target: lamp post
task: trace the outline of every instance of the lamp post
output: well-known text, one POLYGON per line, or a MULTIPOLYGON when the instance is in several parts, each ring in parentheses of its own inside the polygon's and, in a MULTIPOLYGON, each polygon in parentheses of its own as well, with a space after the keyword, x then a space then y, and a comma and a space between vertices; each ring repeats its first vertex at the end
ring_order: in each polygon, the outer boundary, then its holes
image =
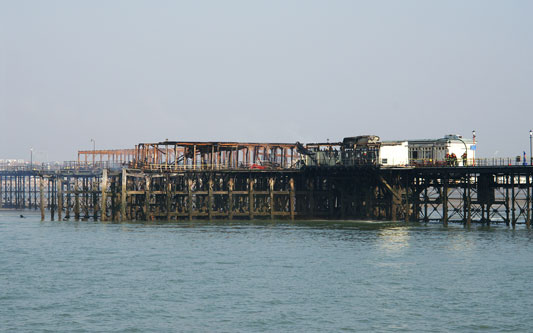
POLYGON ((91 139, 91 141, 93 144, 93 157, 92 155, 93 159, 93 167, 95 163, 95 140, 93 139, 91 139))
POLYGON ((475 166, 475 153, 477 149, 476 144, 476 140, 475 142, 476 136, 476 131, 474 130, 472 131, 473 139, 473 144, 474 148, 473 153, 473 166, 475 166))
POLYGON ((30 147, 30 169, 33 170, 33 147, 30 147))
POLYGON ((531 156, 532 151, 531 146, 533 135, 533 130, 529 130, 529 165, 533 165, 533 156, 531 156))
MULTIPOLYGON (((465 142, 465 141, 460 138, 456 138, 459 140, 464 144, 465 152, 466 157, 467 155, 467 150, 468 152, 467 146, 465 142)), ((467 166, 468 164, 468 162, 466 162, 466 165, 463 161, 463 166, 467 166)))

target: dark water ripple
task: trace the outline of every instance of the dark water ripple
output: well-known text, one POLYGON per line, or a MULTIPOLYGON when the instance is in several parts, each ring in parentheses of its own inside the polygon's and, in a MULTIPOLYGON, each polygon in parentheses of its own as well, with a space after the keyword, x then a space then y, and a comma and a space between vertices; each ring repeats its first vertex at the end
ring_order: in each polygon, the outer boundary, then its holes
POLYGON ((514 230, 503 227, 477 227, 467 231, 461 226, 414 225, 406 226, 390 224, 302 222, 295 223, 169 224, 70 222, 39 222, 37 215, 30 214, 24 219, 17 218, 18 213, 1 211, 0 219, 0 331, 27 332, 205 332, 274 332, 374 331, 379 332, 532 331, 533 292, 530 286, 533 276, 533 232, 522 227, 514 230))

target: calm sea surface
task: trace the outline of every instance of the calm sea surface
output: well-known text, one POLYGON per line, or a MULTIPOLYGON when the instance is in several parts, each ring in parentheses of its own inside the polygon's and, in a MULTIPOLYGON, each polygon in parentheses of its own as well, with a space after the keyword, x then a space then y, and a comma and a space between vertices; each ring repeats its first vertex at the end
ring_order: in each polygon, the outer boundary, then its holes
POLYGON ((521 227, 513 230, 504 226, 478 227, 466 230, 460 225, 443 228, 438 225, 406 225, 342 222, 269 222, 213 224, 201 223, 172 224, 156 223, 41 222, 35 213, 23 212, 26 218, 19 218, 20 212, 0 211, 0 332, 275 332, 378 331, 533 331, 533 231, 521 227))

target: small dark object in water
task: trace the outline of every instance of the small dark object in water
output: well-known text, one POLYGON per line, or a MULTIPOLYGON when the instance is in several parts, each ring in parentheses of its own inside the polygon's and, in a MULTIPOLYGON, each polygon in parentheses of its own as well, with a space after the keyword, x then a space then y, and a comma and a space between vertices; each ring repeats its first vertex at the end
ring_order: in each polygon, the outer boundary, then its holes
POLYGON ((20 218, 24 218, 24 217, 21 213, 20 218))

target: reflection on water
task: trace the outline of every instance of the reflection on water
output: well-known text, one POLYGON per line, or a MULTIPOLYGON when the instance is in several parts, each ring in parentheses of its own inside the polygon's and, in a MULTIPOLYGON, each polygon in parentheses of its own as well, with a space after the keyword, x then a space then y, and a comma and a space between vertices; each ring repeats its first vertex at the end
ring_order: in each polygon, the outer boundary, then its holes
POLYGON ((410 237, 408 227, 394 227, 392 228, 382 229, 378 230, 377 235, 376 241, 378 242, 380 249, 384 250, 389 253, 395 253, 400 252, 409 246, 410 237))

